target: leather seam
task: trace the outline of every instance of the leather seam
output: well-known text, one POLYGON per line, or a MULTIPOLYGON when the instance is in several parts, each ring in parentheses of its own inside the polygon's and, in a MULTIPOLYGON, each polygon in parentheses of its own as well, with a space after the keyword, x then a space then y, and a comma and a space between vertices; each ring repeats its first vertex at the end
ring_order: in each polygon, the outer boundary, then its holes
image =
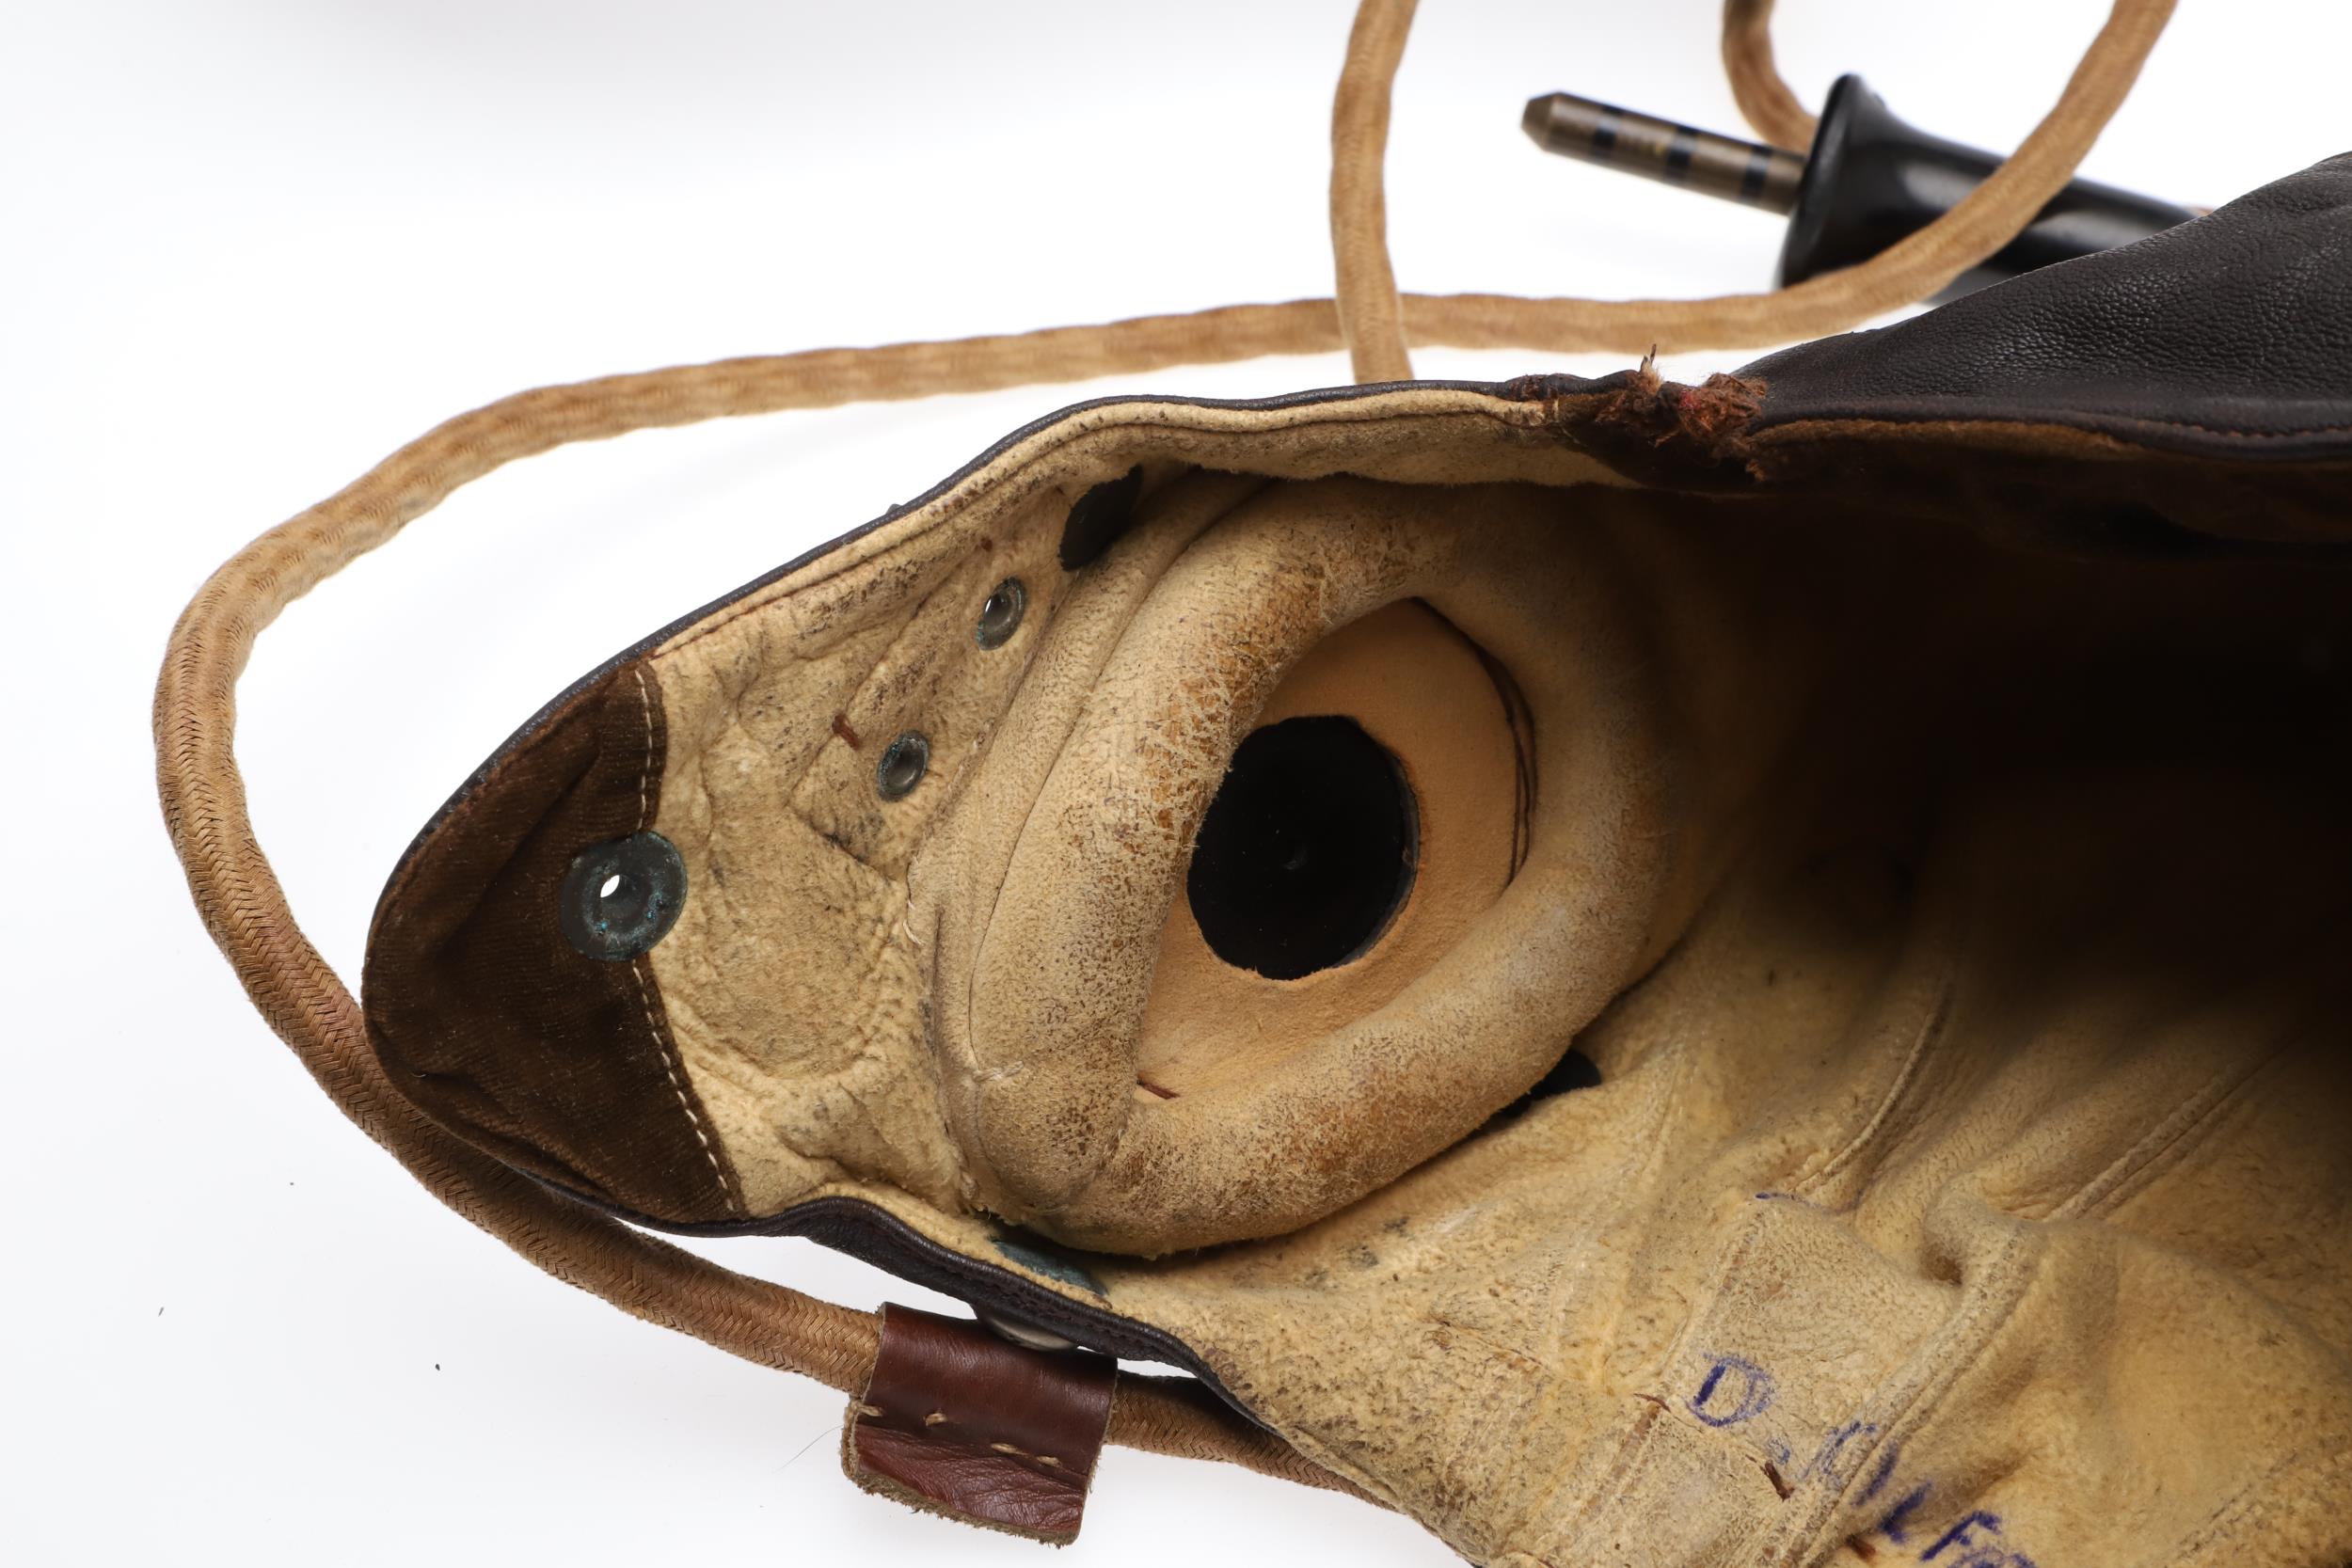
MULTIPOLYGON (((724 1202, 731 1212, 742 1217, 747 1213, 682 1083, 675 1055, 658 1021, 641 958, 631 958, 629 966, 648 1030, 668 1082, 705 1156, 720 1184, 724 1202)), ((639 693, 644 728, 644 745, 638 788, 640 807, 635 832, 644 832, 651 812, 649 792, 655 765, 656 738, 652 703, 641 662, 632 672, 639 693)))
POLYGON ((719 1161, 717 1153, 679 1078, 675 1054, 659 1027, 641 962, 632 959, 629 970, 636 982, 647 1027, 670 1086, 720 1185, 728 1209, 739 1216, 749 1217, 719 1161))
MULTIPOLYGON (((1910 416, 1883 413, 1856 412, 1818 412, 1793 415, 1750 427, 1742 436, 1749 440, 1802 432, 1807 424, 1855 423, 1881 425, 1890 430, 1924 424, 1939 424, 1963 427, 2006 426, 2038 427, 2122 439, 2095 424, 2077 423, 2058 415, 2023 413, 1998 417, 1921 413, 1910 416)), ((2293 439, 2305 436, 2352 435, 2352 424, 2326 424, 2274 431, 2264 431, 2138 415, 2102 415, 2094 417, 2121 426, 2151 430, 2175 430, 2250 441, 2293 439)))
MULTIPOLYGON (((1132 420, 1106 423, 1073 433, 967 494, 943 496, 930 504, 941 508, 942 513, 911 537, 916 537, 1017 483, 1041 462, 1089 438, 1162 430, 1174 436, 1257 436, 1261 432, 1221 431, 1197 424, 1132 420)), ((787 602, 810 590, 824 585, 866 563, 870 557, 843 562, 824 576, 783 586, 777 594, 734 607, 727 614, 654 650, 655 657, 665 657, 690 646, 741 617, 787 602)), ((1507 410, 1521 410, 1528 405, 1507 404, 1498 410, 1470 408, 1436 411, 1422 417, 1430 419, 1470 418, 1487 421, 1509 431, 1533 428, 1526 417, 1510 418, 1507 410)), ((1357 416, 1330 420, 1303 420, 1297 425, 1276 428, 1334 430, 1385 425, 1396 419, 1395 415, 1357 416)), ((1016 493, 1010 505, 1025 499, 1016 493)))

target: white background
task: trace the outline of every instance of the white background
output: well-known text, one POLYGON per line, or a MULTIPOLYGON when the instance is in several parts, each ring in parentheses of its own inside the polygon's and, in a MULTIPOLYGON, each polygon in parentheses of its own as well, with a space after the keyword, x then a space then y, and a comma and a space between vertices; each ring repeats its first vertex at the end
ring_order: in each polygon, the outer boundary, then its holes
MULTIPOLYGON (((1 1165, 18 1235, 0 1297, 0 1557, 16 1563, 640 1563, 719 1553, 743 1562, 1042 1562, 1039 1551, 859 1496, 835 1468, 839 1396, 641 1324, 545 1278, 441 1210, 337 1115, 250 1011, 193 915, 155 809, 146 720, 155 664, 175 611, 220 559, 445 415, 528 385, 743 353, 965 334, 1328 292, 1323 193, 1327 101, 1349 21, 1345 0, 1163 6, 430 0, 17 4, 0 11, 0 525, 16 659, 6 721, 0 938, 9 992, 1 1165)), ((1081 394, 1145 389, 1246 396, 1344 381, 1336 356, 704 427, 554 454, 483 482, 283 617, 244 684, 240 748, 262 835, 315 941, 350 975, 381 879, 418 824, 510 729, 571 677, 668 618, 923 489, 1003 432, 1081 394)), ((1560 87, 1739 131, 1716 62, 1712 0, 1430 1, 1400 78, 1389 184, 1398 273, 1408 288, 1633 295, 1746 291, 1769 281, 1776 220, 1537 154, 1516 129, 1524 98, 1560 87)), ((2088 171, 2183 201, 2216 202, 2342 149, 2352 9, 2191 0, 2088 171)), ((1803 97, 1858 69, 1915 122, 1983 146, 2013 145, 2050 102, 2104 8, 2093 0, 1788 0, 1780 54, 1803 97)), ((1113 1451, 1073 1561, 1439 1563, 1445 1550, 1399 1517, 1226 1469, 1113 1451)), ((794 1241, 715 1244, 728 1262, 862 1306, 922 1293, 794 1241)), ((1422 353, 1423 375, 1618 369, 1616 361, 1422 353)), ((1670 360, 1686 380, 1748 356, 1670 360)))

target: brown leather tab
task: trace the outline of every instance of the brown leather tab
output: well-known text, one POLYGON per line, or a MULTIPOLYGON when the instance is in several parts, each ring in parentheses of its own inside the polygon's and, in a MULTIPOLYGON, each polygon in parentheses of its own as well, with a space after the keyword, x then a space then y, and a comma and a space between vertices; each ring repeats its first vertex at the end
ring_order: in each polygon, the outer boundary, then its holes
POLYGON ((1046 1353, 1013 1345, 978 1325, 893 1305, 884 1307, 879 1352, 867 1388, 850 1407, 844 1446, 844 1467, 858 1486, 924 1510, 1057 1544, 1073 1542, 1110 1414, 1116 1361, 1079 1351, 1046 1353))

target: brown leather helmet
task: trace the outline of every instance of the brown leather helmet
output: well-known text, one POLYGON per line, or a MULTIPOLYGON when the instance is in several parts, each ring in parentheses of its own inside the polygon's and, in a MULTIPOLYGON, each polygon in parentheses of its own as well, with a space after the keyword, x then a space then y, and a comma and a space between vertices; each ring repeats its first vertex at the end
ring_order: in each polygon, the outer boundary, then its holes
MULTIPOLYGON (((2010 282, 1893 328, 1811 342, 1693 388, 1650 375, 1358 387, 1254 404, 1125 398, 1080 405, 1017 434, 921 499, 635 644, 549 705, 467 783, 405 856, 380 905, 366 965, 366 1023, 389 1084, 458 1138, 575 1198, 691 1233, 813 1233, 1044 1336, 1187 1366, 1292 1446, 1484 1561, 1805 1561, 1893 1550, 1936 1561, 2310 1560, 2352 1540, 2352 1071, 2344 1053, 2352 502, 2352 159, 2335 159, 2155 240, 2010 282)), ((923 1497, 922 1456, 856 1461, 923 1497)))

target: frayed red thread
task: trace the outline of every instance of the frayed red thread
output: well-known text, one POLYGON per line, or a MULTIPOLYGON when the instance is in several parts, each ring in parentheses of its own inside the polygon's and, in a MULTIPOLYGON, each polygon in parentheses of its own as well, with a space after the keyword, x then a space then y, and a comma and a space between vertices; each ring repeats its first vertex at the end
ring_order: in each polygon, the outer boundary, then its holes
POLYGON ((1595 411, 1595 421, 1632 429, 1646 435, 1655 447, 1681 437, 1710 448, 1721 445, 1727 434, 1755 417, 1762 405, 1763 385, 1719 372, 1696 387, 1666 382, 1656 372, 1653 360, 1645 358, 1628 385, 1615 392, 1595 411))

